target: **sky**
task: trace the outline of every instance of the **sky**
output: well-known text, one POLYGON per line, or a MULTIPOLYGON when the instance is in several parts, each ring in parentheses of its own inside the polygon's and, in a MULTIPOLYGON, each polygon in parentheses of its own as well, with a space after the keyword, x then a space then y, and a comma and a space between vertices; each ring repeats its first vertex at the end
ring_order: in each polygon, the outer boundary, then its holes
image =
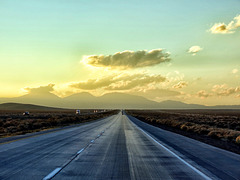
POLYGON ((0 0, 0 97, 16 97, 29 93, 31 89, 44 88, 61 97, 65 97, 75 93, 88 92, 96 96, 102 95, 106 93, 119 92, 142 96, 155 101, 172 100, 208 105, 225 104, 240 104, 240 0, 198 0, 194 1, 188 0, 133 0, 129 1, 99 0, 20 0, 0 0))

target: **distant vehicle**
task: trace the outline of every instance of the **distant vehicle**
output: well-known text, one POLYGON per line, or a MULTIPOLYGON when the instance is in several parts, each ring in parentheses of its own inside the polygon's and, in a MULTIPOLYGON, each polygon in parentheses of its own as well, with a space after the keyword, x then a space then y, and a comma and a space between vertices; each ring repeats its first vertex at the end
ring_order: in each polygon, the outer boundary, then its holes
POLYGON ((25 116, 27 116, 31 114, 27 111, 26 111, 22 114, 25 116))
POLYGON ((76 114, 81 114, 81 112, 78 108, 78 110, 76 110, 76 114))

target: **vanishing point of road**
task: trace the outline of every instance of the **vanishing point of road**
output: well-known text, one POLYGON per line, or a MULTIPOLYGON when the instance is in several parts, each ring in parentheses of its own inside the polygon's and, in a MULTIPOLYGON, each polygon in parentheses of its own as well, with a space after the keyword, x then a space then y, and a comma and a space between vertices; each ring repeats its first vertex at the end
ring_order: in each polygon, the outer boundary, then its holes
POLYGON ((83 180, 88 179, 104 180, 113 179, 121 179, 125 180, 132 179, 142 180, 161 179, 165 180, 172 179, 240 179, 240 155, 223 150, 203 143, 147 124, 124 114, 120 113, 109 117, 76 126, 43 132, 8 138, 4 138, 0 140, 0 179, 3 180, 19 180, 24 179, 29 180, 40 179, 66 179, 72 180, 79 179, 83 180))

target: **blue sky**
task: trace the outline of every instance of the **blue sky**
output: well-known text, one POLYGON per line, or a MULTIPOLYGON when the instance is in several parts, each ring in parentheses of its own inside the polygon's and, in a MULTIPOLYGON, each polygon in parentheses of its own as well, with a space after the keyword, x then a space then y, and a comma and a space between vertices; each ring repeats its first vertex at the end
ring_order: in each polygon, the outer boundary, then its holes
MULTIPOLYGON (((228 83, 231 88, 239 85, 239 79, 230 79, 229 74, 234 69, 239 69, 239 61, 240 33, 238 29, 233 34, 213 34, 208 31, 215 23, 229 23, 235 17, 240 14, 240 1, 234 0, 224 0, 198 1, 182 0, 178 1, 168 0, 137 1, 89 0, 40 0, 0 0, 0 73, 1 96, 16 96, 22 93, 21 89, 28 86, 33 87, 51 83, 61 86, 68 83, 79 81, 86 81, 96 75, 96 68, 94 71, 85 67, 80 61, 85 55, 109 55, 127 50, 136 51, 162 48, 171 53, 171 65, 161 64, 155 67, 145 68, 138 70, 127 70, 131 73, 137 72, 158 73, 164 76, 177 71, 185 75, 181 81, 190 81, 195 78, 208 77, 200 86, 204 84, 224 84, 228 83), (188 49, 195 44, 203 49, 195 57, 188 53, 188 49), (219 81, 218 74, 222 75, 219 81)), ((190 88, 196 91, 200 90, 197 86, 190 88)), ((190 89, 185 91, 190 94, 190 89)), ((170 86, 160 88, 171 88, 170 86)), ((209 102, 216 102, 216 99, 209 102)))

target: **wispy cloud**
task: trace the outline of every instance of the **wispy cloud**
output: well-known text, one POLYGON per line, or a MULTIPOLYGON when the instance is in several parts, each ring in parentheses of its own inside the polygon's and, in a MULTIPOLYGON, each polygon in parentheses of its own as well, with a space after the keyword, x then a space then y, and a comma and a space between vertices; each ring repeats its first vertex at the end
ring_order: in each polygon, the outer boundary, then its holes
POLYGON ((172 86, 172 88, 179 89, 186 87, 188 84, 188 83, 184 81, 181 81, 176 84, 172 86))
POLYGON ((240 15, 239 15, 235 17, 234 18, 231 22, 227 24, 223 23, 215 23, 209 30, 211 33, 216 34, 229 34, 234 33, 236 29, 240 27, 240 15))
POLYGON ((108 77, 93 79, 89 79, 85 81, 75 82, 77 83, 71 83, 69 86, 74 88, 86 90, 92 90, 108 86, 113 83, 116 82, 116 78, 115 80, 114 76, 108 76, 108 77))
POLYGON ((199 46, 193 46, 189 48, 188 53, 192 54, 194 56, 200 51, 204 49, 199 46))
POLYGON ((41 86, 34 88, 26 87, 23 89, 29 93, 35 94, 39 94, 46 93, 54 91, 54 88, 52 88, 56 85, 54 84, 49 84, 46 86, 41 86))
POLYGON ((213 86, 213 87, 212 91, 216 93, 216 95, 221 96, 227 96, 238 93, 240 92, 240 86, 236 87, 228 87, 225 85, 217 85, 213 86))
POLYGON ((136 77, 131 79, 131 77, 126 81, 125 82, 120 79, 118 80, 121 80, 117 83, 113 84, 108 87, 104 88, 107 90, 126 90, 134 88, 140 86, 145 86, 152 83, 160 83, 165 81, 166 79, 166 78, 160 75, 150 75, 152 76, 147 75, 143 75, 143 76, 136 77))
POLYGON ((95 55, 85 56, 81 62, 88 65, 96 67, 106 67, 110 68, 129 69, 138 68, 157 65, 161 63, 170 61, 170 53, 164 52, 164 50, 162 49, 155 49, 148 51, 144 50, 136 51, 131 51, 127 50, 122 52, 118 52, 112 55, 95 55))
POLYGON ((207 92, 206 90, 201 90, 197 92, 197 96, 203 99, 204 98, 211 97, 216 96, 214 97, 219 97, 230 96, 235 95, 236 98, 240 92, 240 86, 234 87, 229 87, 229 86, 225 84, 217 85, 219 84, 212 86, 211 92, 207 92))
POLYGON ((136 87, 147 86, 145 85, 156 83, 154 84, 160 83, 166 81, 166 78, 160 75, 149 75, 138 73, 140 74, 134 74, 130 75, 128 74, 114 75, 96 79, 90 79, 86 81, 84 81, 73 83, 70 84, 70 87, 79 89, 88 90, 93 90, 102 88, 106 90, 112 91, 113 90, 128 90, 136 87))
POLYGON ((213 95, 209 93, 208 94, 205 90, 201 90, 197 92, 197 96, 203 99, 208 97, 213 95))

